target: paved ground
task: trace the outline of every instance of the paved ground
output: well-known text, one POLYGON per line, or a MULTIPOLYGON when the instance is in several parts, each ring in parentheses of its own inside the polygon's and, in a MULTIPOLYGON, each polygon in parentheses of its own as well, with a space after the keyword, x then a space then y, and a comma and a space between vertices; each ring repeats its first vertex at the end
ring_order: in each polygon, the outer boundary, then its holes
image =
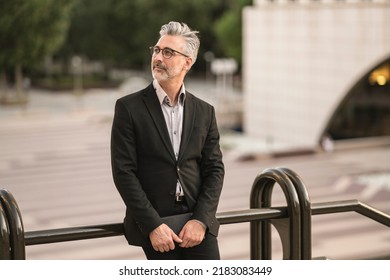
MULTIPOLYGON (((120 222, 123 218, 124 209, 123 204, 113 185, 110 168, 109 143, 113 104, 122 92, 93 90, 79 97, 64 93, 30 92, 30 101, 24 108, 14 107, 0 107, 0 187, 6 188, 13 193, 21 209, 26 231, 120 222)), ((390 213, 390 150, 388 146, 339 150, 333 153, 322 153, 276 158, 260 157, 245 161, 238 160, 239 150, 225 148, 226 179, 218 212, 249 208, 249 193, 254 179, 264 168, 284 166, 296 171, 304 179, 313 203, 339 200, 358 199, 386 213, 390 213)), ((344 213, 313 217, 313 257, 324 256, 334 259, 359 259, 390 255, 390 229, 355 213, 344 213)), ((110 238, 33 246, 27 247, 27 259, 144 259, 143 255, 138 248, 128 246, 123 236, 110 238)), ((222 225, 220 237, 222 259, 249 259, 249 224, 222 225)), ((273 243, 275 260, 281 257, 279 238, 274 234, 273 243)), ((274 205, 284 205, 284 198, 275 186, 274 205)), ((222 143, 231 143, 231 138, 223 134, 222 143)), ((245 144, 245 138, 237 141, 245 144)))

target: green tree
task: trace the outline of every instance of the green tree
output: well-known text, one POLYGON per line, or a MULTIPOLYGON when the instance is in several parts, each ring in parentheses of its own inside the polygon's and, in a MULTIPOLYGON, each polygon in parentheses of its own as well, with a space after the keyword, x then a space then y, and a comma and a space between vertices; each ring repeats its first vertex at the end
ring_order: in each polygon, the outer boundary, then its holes
POLYGON ((82 55, 89 59, 102 61, 107 65, 137 69, 142 68, 149 64, 150 59, 148 47, 157 41, 159 28, 165 23, 172 20, 185 22, 191 27, 200 31, 202 43, 199 58, 205 50, 209 50, 214 47, 216 41, 212 27, 214 22, 223 11, 225 6, 224 0, 183 0, 179 1, 175 0, 98 0, 79 0, 74 12, 66 43, 57 55, 59 57, 65 57, 69 58, 73 55, 82 55))
POLYGON ((242 58, 242 11, 245 6, 252 5, 253 0, 228 0, 229 7, 223 15, 223 16, 218 19, 214 26, 214 30, 219 43, 220 43, 219 48, 221 48, 225 55, 234 58, 241 66, 242 58))
MULTIPOLYGON (((31 66, 40 61, 46 56, 54 52, 63 42, 69 22, 69 16, 74 0, 14 0, 10 1, 0 1, 0 44, 1 48, 0 57, 0 70, 1 80, 5 82, 6 69, 14 68, 15 72, 15 76, 16 98, 18 102, 25 100, 23 85, 23 77, 22 70, 24 67, 31 66)), ((7 95, 2 99, 6 99, 7 95)))

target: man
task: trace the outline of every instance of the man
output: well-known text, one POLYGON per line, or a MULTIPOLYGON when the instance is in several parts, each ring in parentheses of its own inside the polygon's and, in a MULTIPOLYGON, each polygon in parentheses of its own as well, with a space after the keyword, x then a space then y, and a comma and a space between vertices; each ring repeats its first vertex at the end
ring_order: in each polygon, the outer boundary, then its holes
POLYGON ((161 27, 159 40, 155 46, 151 47, 151 69, 154 80, 149 86, 142 90, 118 99, 116 104, 112 130, 111 149, 112 167, 114 182, 126 206, 125 227, 125 235, 130 245, 142 246, 147 259, 220 259, 217 237, 219 226, 215 216, 223 183, 224 169, 214 108, 185 90, 184 79, 196 59, 200 43, 196 31, 192 31, 185 23, 170 22, 161 27), (165 221, 163 217, 183 214, 191 213, 180 230, 176 234, 165 221))

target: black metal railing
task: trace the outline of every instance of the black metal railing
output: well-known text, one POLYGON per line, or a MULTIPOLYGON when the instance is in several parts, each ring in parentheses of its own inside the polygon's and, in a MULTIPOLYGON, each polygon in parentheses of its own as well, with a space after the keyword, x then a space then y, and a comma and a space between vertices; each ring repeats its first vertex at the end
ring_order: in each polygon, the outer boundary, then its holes
MULTIPOLYGON (((217 213, 217 218, 222 225, 246 222, 250 222, 250 259, 272 259, 271 225, 275 227, 281 240, 283 251, 283 259, 312 259, 311 230, 311 219, 313 215, 336 213, 354 211, 390 228, 390 216, 356 200, 339 201, 320 203, 311 203, 307 190, 301 178, 294 172, 287 168, 271 168, 265 170, 255 178, 250 195, 250 209, 217 213), (286 199, 287 207, 271 207, 272 190, 276 182, 281 187, 286 199)), ((80 240, 118 236, 124 234, 123 223, 119 223, 78 227, 24 232, 21 213, 15 199, 11 193, 5 189, 0 189, 0 259, 26 259, 25 246, 80 240)))

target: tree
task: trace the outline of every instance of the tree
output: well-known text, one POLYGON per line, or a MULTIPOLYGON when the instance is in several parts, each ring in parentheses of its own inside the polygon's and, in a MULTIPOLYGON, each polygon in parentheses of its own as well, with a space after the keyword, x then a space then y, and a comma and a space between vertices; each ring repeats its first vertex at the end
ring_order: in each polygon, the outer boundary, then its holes
POLYGON ((214 29, 220 45, 219 47, 222 48, 225 54, 226 55, 235 59, 241 64, 242 56, 242 9, 246 6, 252 4, 253 0, 230 0, 229 3, 229 7, 224 14, 215 24, 214 29))
MULTIPOLYGON (((18 102, 25 101, 23 86, 23 76, 22 71, 23 67, 30 66, 42 60, 45 56, 54 52, 63 42, 69 23, 69 16, 74 0, 14 0, 10 1, 1 1, 0 6, 0 43, 1 47, 0 58, 0 72, 2 82, 6 82, 6 70, 14 67, 15 75, 16 99, 18 102)), ((3 99, 8 99, 6 94, 3 99)))
POLYGON ((150 59, 148 47, 156 42, 158 38, 158 32, 161 25, 171 20, 184 22, 193 28, 199 30, 201 35, 201 43, 200 58, 204 50, 209 50, 215 45, 215 37, 212 27, 215 20, 222 12, 224 7, 224 0, 180 0, 130 0, 80 0, 75 8, 72 23, 69 29, 67 40, 62 49, 57 53, 57 57, 65 57, 69 58, 74 55, 81 55, 89 59, 101 61, 108 65, 136 69, 142 68, 149 64, 150 59))

